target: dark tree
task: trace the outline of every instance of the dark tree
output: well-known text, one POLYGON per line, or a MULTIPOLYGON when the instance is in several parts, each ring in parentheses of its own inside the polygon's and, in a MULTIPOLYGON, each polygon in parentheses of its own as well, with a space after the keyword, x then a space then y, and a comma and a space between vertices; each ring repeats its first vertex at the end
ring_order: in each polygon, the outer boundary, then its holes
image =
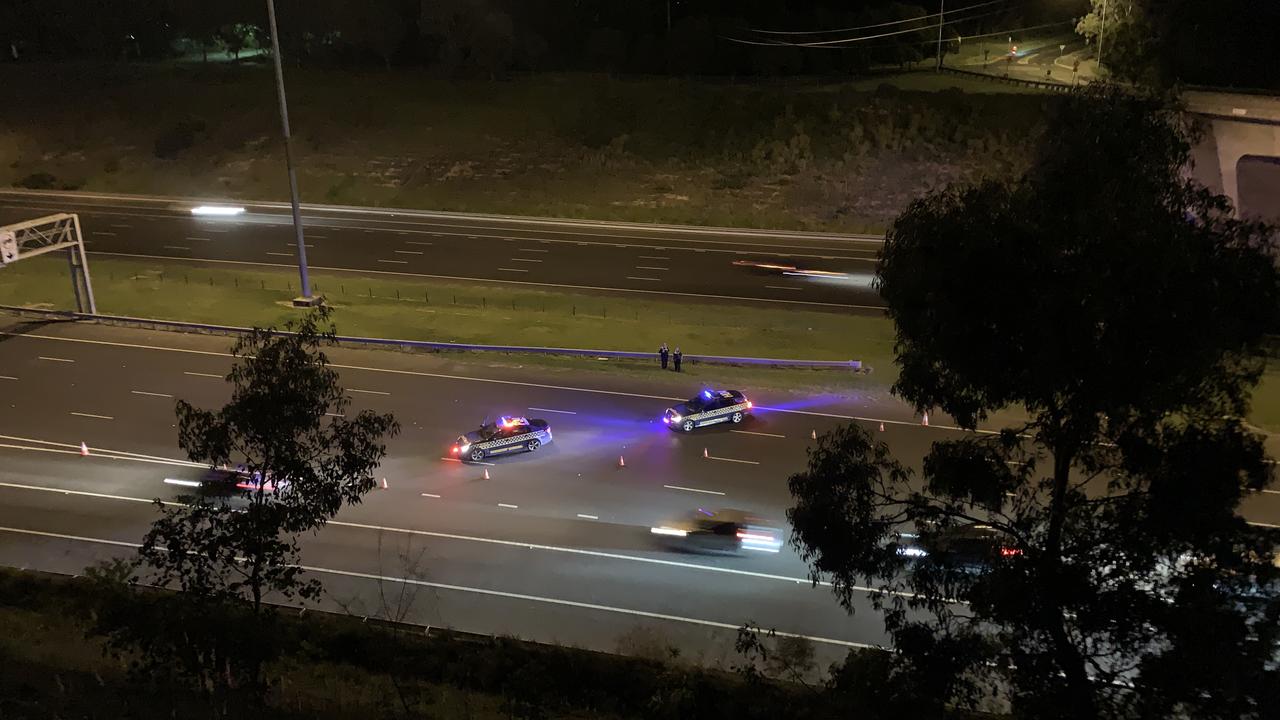
MULTIPOLYGON (((344 505, 356 504, 376 485, 372 473, 386 453, 385 440, 399 431, 393 416, 365 410, 349 418, 345 413, 349 402, 321 347, 334 341, 328 310, 321 308, 285 326, 291 333, 279 336, 269 329, 257 329, 237 342, 232 353, 239 359, 226 379, 233 385, 231 401, 218 410, 206 410, 178 401, 179 443, 191 460, 216 468, 243 465, 246 476, 261 480, 235 492, 241 497, 228 501, 198 497, 179 507, 157 502, 163 512, 143 541, 139 558, 159 584, 175 587, 196 607, 223 608, 245 605, 261 633, 269 632, 271 609, 264 600, 316 599, 321 588, 317 580, 303 576, 300 566, 298 535, 323 527, 344 505)), ((249 680, 255 681, 270 648, 265 640, 252 655, 235 658, 249 680)), ((202 676, 205 658, 202 654, 191 674, 202 676)))
POLYGON ((1262 717, 1280 685, 1279 586, 1273 558, 1280 535, 1238 517, 1240 500, 1273 480, 1260 440, 1241 421, 1263 366, 1263 336, 1280 326, 1280 281, 1273 228, 1232 218, 1228 202, 1184 177, 1191 142, 1176 107, 1113 87, 1095 86, 1068 96, 1051 119, 1032 169, 1016 183, 948 189, 912 203, 888 233, 879 267, 880 289, 896 327, 899 376, 893 390, 918 409, 942 409, 970 430, 999 409, 1024 414, 1025 421, 995 434, 971 434, 935 442, 916 481, 860 428, 852 427, 818 442, 807 471, 791 477, 793 541, 817 577, 832 579, 839 600, 852 611, 858 584, 869 584, 901 655, 929 666, 939 692, 964 703, 986 685, 1006 691, 1016 711, 1032 717, 1262 717), (1008 547, 975 570, 937 556, 912 560, 899 555, 899 532, 938 533, 970 521, 995 527, 1008 547))

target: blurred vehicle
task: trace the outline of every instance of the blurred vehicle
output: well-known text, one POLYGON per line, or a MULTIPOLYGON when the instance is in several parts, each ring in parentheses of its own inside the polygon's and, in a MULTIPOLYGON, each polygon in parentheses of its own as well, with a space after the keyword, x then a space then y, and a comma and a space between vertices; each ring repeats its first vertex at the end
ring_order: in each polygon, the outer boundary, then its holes
POLYGON ((847 273, 841 272, 802 268, 791 264, 778 262, 749 260, 733 260, 732 265, 739 267, 745 267, 768 274, 774 274, 811 277, 848 277, 847 273))
POLYGON ((501 417, 497 422, 485 423, 477 430, 459 436, 451 448, 450 454, 461 459, 466 458, 477 462, 494 455, 500 455, 518 452, 531 452, 552 441, 552 431, 547 421, 540 419, 529 419, 522 417, 501 417))
POLYGON ((1022 556, 1023 551, 1012 537, 991 525, 973 522, 924 532, 920 534, 898 533, 895 543, 898 554, 911 560, 927 559, 940 565, 947 565, 971 571, 983 571, 999 560, 1022 556))
POLYGON ((700 508, 686 516, 662 525, 650 528, 650 532, 670 548, 693 552, 735 554, 745 551, 777 553, 781 549, 782 539, 780 530, 770 521, 742 510, 726 509, 711 511, 700 508))
POLYGON ((666 410, 662 419, 669 428, 689 432, 698 427, 724 422, 740 423, 751 412, 753 405, 742 392, 734 390, 704 390, 700 395, 666 410))
MULTIPOLYGON (((234 468, 212 468, 207 470, 199 482, 199 488, 202 493, 213 495, 229 495, 238 492, 252 492, 260 488, 266 492, 276 492, 277 484, 269 473, 265 474, 259 471, 250 471, 242 464, 234 468)), ((288 480, 278 483, 280 489, 287 488, 288 480)))

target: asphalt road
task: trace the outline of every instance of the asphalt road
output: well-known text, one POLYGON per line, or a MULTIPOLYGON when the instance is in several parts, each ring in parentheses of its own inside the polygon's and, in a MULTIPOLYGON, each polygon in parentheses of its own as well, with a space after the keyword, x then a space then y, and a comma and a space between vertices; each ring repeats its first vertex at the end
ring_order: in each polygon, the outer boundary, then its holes
MULTIPOLYGON (((883 305, 870 283, 880 242, 879 238, 672 227, 358 209, 313 207, 303 211, 308 260, 313 269, 396 276, 524 284, 551 288, 629 293, 643 297, 714 298, 875 311, 883 305), (817 277, 767 272, 732 265, 735 260, 754 260, 837 273, 841 276, 817 277)), ((248 212, 236 217, 194 217, 190 211, 199 202, 117 196, 63 195, 14 190, 0 191, 0 225, 58 212, 78 212, 90 254, 296 268, 296 243, 288 205, 268 204, 242 205, 248 212)))
MULTIPOLYGON (((741 427, 717 426, 686 435, 669 432, 657 419, 671 399, 628 383, 582 385, 539 377, 533 371, 473 368, 469 376, 447 371, 439 358, 339 348, 331 354, 356 409, 394 411, 404 427, 379 473, 388 483, 303 544, 303 560, 330 588, 326 603, 376 615, 405 576, 418 597, 405 616, 415 622, 613 649, 616 638, 637 625, 656 627, 689 654, 715 660, 732 647, 733 629, 746 621, 815 639, 828 659, 854 645, 884 642, 879 618, 862 598, 853 617, 844 614, 825 587, 810 587, 804 564, 790 551, 733 557, 680 553, 656 544, 647 528, 698 507, 748 509, 785 525, 786 476, 802 467, 811 437, 858 415, 858 398, 828 398, 810 403, 753 393, 760 412, 741 427), (556 441, 535 453, 505 457, 483 466, 444 459, 449 441, 487 416, 517 413, 549 419, 556 441)), ((96 557, 129 554, 154 516, 153 498, 179 502, 186 489, 164 481, 198 479, 204 469, 184 461, 176 446, 172 403, 179 397, 209 408, 225 401, 229 390, 221 378, 231 366, 225 339, 57 323, 36 328, 8 327, 0 346, 0 563, 76 573, 96 557)), ((880 408, 881 417, 868 417, 899 457, 916 465, 930 442, 956 432, 936 422, 925 428, 904 409, 880 408)), ((1280 492, 1251 497, 1245 512, 1250 520, 1280 524, 1280 492)))

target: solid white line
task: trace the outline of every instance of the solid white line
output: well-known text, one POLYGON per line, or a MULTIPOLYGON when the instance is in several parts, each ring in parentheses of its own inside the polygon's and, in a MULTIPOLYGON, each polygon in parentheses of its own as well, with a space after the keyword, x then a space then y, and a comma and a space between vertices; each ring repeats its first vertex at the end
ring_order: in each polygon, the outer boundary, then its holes
POLYGON ((556 410, 554 409, 535 407, 528 407, 527 409, 536 411, 558 413, 563 414, 576 415, 577 413, 573 411, 556 410))
POLYGON ((110 227, 117 228, 131 228, 131 225, 127 224, 109 224, 110 227))
MULTIPOLYGON (((196 467, 208 467, 205 465, 184 460, 175 460, 171 458, 150 455, 128 451, 100 448, 89 448, 96 453, 109 453, 115 455, 128 456, 128 459, 139 458, 152 460, 172 464, 178 464, 196 467)), ((18 436, 0 435, 0 439, 51 446, 70 449, 78 454, 80 450, 80 445, 76 443, 66 443, 18 436)), ((26 445, 16 449, 28 449, 26 445)))
POLYGON ((270 256, 292 257, 294 253, 272 252, 265 253, 270 256))
POLYGON ((382 263, 391 264, 408 264, 408 261, 397 260, 383 259, 378 259, 378 262, 382 263))
POLYGON ((670 489, 686 491, 721 496, 726 494, 722 492, 670 485, 665 485, 662 487, 670 489))
POLYGON ((72 363, 76 362, 75 360, 55 357, 43 356, 38 356, 38 359, 57 362, 72 363))
POLYGON ((760 462, 713 456, 708 456, 707 459, 721 461, 745 464, 759 465, 760 462))
POLYGON ((114 232, 102 231, 92 231, 91 233, 92 235, 111 236, 115 236, 118 234, 114 232))
POLYGON ((1275 529, 1280 529, 1280 525, 1260 522, 1247 522, 1247 524, 1254 526, 1270 528, 1275 529))
MULTIPOLYGON (((152 464, 171 465, 181 467, 204 468, 205 466, 185 461, 176 461, 156 459, 145 457, 121 455, 111 451, 105 451, 99 448, 90 448, 91 453, 89 457, 96 459, 122 460, 152 464)), ((79 449, 69 449, 42 447, 4 443, 0 443, 0 448, 23 451, 42 452, 77 456, 81 454, 79 449)), ((9 486, 1 482, 0 486, 9 486)))
POLYGON ((586 514, 578 513, 577 516, 579 518, 594 520, 599 520, 598 516, 586 514))
POLYGON ((1260 492, 1267 494, 1275 494, 1280 495, 1280 490, 1274 490, 1264 489, 1260 492))
POLYGON ((18 380, 18 378, 13 376, 1 375, 0 376, 0 380, 14 380, 14 381, 18 380))
POLYGON ((546 249, 521 248, 516 250, 517 252, 540 253, 549 253, 550 251, 546 249))
POLYGON ((419 493, 423 497, 425 497, 438 499, 442 497, 437 494, 427 493, 419 493))
POLYGON ((212 240, 211 238, 197 237, 186 237, 185 239, 189 241, 200 241, 211 242, 212 240))
POLYGON ((75 416, 95 419, 110 420, 114 420, 114 417, 102 415, 88 413, 74 412, 74 411, 69 413, 70 415, 75 416))
POLYGON ((33 530, 6 527, 0 526, 0 531, 49 538, 70 540, 132 548, 140 548, 142 544, 136 543, 103 539, 33 530))
POLYGON ((183 374, 185 375, 203 377, 222 379, 224 376, 213 374, 196 372, 184 371, 183 374))
POLYGON ((671 268, 666 267, 648 266, 635 266, 635 269, 651 270, 662 271, 667 271, 671 268))
POLYGON ((526 269, 519 269, 499 267, 495 269, 499 271, 512 272, 526 273, 529 271, 526 269))
POLYGON ((768 289, 786 290, 795 291, 801 291, 805 289, 798 287, 776 286, 772 286, 766 285, 765 287, 768 289))
POLYGON ((181 250, 190 250, 190 247, 182 246, 167 245, 163 246, 164 249, 181 250))
POLYGON ((433 244, 432 242, 418 241, 405 241, 406 244, 416 246, 432 246, 433 244))
MULTIPOLYGON (((362 269, 311 265, 311 270, 369 275, 392 275, 405 277, 428 278, 485 283, 494 282, 532 286, 624 293, 660 294, 666 296, 695 297, 775 304, 788 304, 884 311, 886 306, 783 299, 703 293, 681 292, 618 287, 510 280, 500 278, 459 276, 371 269, 362 269)), ((98 256, 124 257, 163 260, 170 259, 189 261, 194 259, 204 263, 284 268, 291 270, 296 269, 294 265, 289 264, 207 258, 180 257, 140 253, 94 252, 98 256)), ((505 271, 520 272, 509 268, 497 268, 505 271)))
POLYGON ((511 509, 518 509, 518 505, 498 502, 496 506, 511 509))
POLYGON ((395 250, 394 252, 398 254, 419 255, 417 256, 425 255, 423 251, 396 250, 395 250))
POLYGON ((646 256, 642 255, 637 257, 641 259, 656 260, 669 260, 671 257, 663 256, 646 256))
POLYGON ((347 391, 350 392, 377 395, 388 396, 392 393, 381 391, 368 390, 352 388, 348 388, 347 391))
POLYGON ((660 282, 661 278, 638 277, 632 276, 626 276, 626 279, 632 280, 660 282))
MULTIPOLYGON (((326 239, 329 237, 326 235, 322 235, 310 233, 306 233, 306 238, 317 239, 326 239)), ((308 243, 308 247, 312 247, 309 245, 308 243)))
POLYGON ((785 438, 785 435, 752 431, 736 430, 731 430, 730 432, 741 434, 780 438, 785 438))
POLYGON ((327 412, 325 414, 326 416, 342 418, 346 415, 342 413, 337 413, 327 412))
POLYGON ((541 259, 519 258, 509 258, 509 261, 514 262, 536 263, 540 263, 545 262, 541 259))
POLYGON ((154 397, 172 398, 175 396, 168 394, 144 391, 131 390, 130 392, 133 394, 154 397))

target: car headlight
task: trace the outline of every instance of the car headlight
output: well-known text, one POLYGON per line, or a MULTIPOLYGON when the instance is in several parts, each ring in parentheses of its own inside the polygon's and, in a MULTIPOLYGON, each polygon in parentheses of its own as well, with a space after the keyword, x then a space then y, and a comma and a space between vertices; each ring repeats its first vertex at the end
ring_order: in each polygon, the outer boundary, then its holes
POLYGON ((470 442, 459 446, 459 453, 467 453, 471 446, 470 442))
POLYGON ((653 534, 680 537, 685 537, 688 533, 686 530, 664 526, 659 527, 651 527, 650 532, 653 534))
POLYGON ((679 414, 675 413, 671 413, 671 421, 674 422, 679 422, 683 419, 682 418, 679 414))

